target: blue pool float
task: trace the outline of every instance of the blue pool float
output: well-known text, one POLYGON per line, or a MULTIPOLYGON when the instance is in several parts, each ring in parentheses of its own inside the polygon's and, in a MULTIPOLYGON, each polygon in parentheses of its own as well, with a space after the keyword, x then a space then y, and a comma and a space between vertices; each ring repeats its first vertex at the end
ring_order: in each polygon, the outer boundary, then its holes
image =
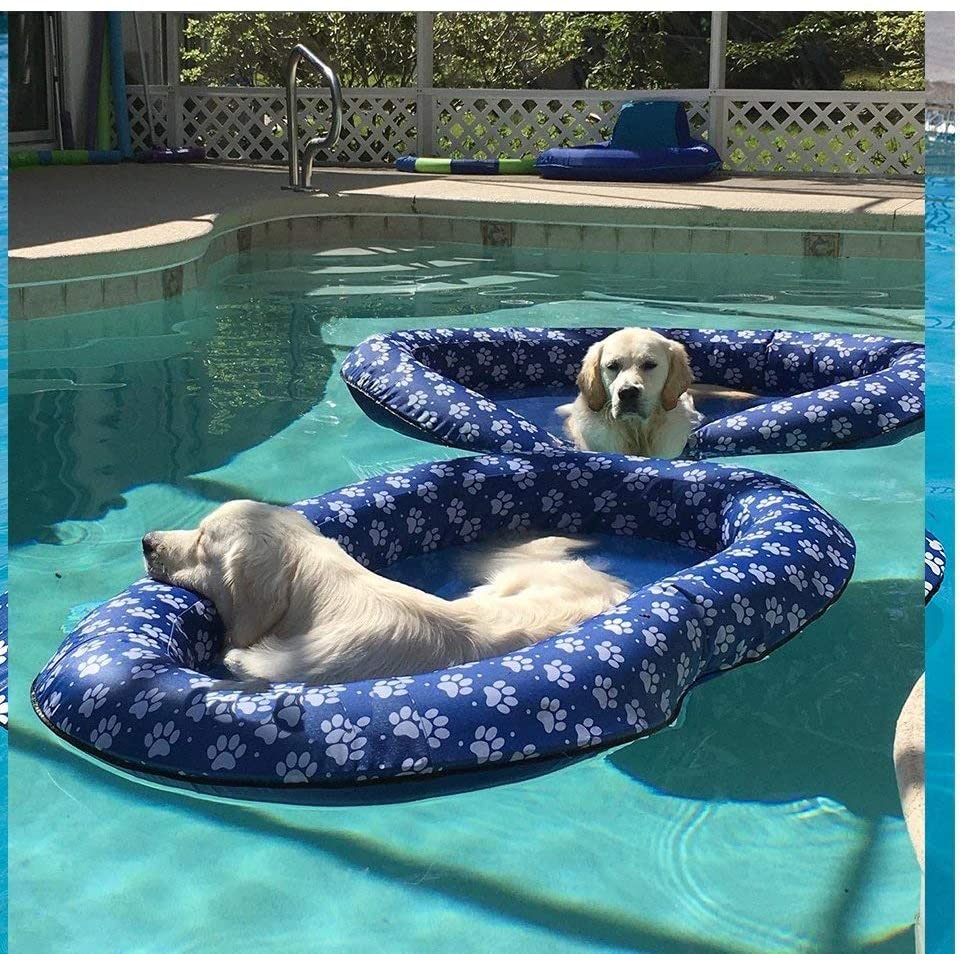
POLYGON ((674 718, 685 692, 702 680, 766 655, 818 617, 841 595, 852 573, 855 550, 850 534, 803 492, 777 478, 731 466, 569 454, 558 457, 482 456, 424 465, 382 476, 293 505, 326 536, 337 539, 354 557, 377 572, 401 561, 518 530, 607 535, 654 549, 681 546, 685 557, 667 574, 657 570, 620 605, 565 633, 513 653, 436 672, 340 685, 269 684, 236 682, 219 664, 223 627, 212 604, 195 593, 143 579, 84 618, 33 682, 32 704, 44 723, 71 746, 137 776, 219 795, 321 803, 396 800, 488 785, 530 775, 661 728, 674 718))
MULTIPOLYGON (((808 451, 891 442, 922 428, 924 411, 924 346, 881 336, 817 332, 656 329, 687 347, 695 382, 757 393, 757 401, 732 407, 730 402, 695 402, 708 419, 692 435, 684 456, 692 459, 751 454, 808 451)), ((344 360, 340 373, 363 411, 376 421, 419 439, 476 452, 550 454, 572 450, 555 409, 575 396, 575 378, 589 346, 617 330, 613 328, 420 329, 375 335, 362 342, 344 360)))
POLYGON ((681 101, 628 102, 621 109, 609 142, 571 147, 555 147, 542 152, 536 159, 535 168, 542 177, 553 179, 611 181, 681 181, 705 178, 719 169, 723 162, 711 144, 691 136, 687 115, 681 101))
POLYGON ((924 577, 925 599, 926 604, 935 596, 943 583, 946 566, 946 557, 945 550, 941 542, 933 535, 926 530, 925 535, 925 560, 924 577))
POLYGON ((6 729, 8 722, 8 594, 3 592, 0 596, 0 726, 6 729))

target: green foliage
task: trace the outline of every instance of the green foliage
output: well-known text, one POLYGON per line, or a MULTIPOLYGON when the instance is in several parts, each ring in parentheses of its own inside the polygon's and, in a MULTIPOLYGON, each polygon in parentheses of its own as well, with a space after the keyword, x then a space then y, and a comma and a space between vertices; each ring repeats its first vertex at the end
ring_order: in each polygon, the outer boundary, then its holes
POLYGON ((853 89, 922 89, 924 85, 924 14, 920 12, 818 12, 805 14, 793 13, 732 14, 729 19, 728 84, 742 88, 853 89))
MULTIPOLYGON (((612 13, 440 13, 435 18, 435 84, 440 87, 641 89, 646 88, 703 88, 708 84, 709 12, 616 12, 612 13)), ((186 14, 182 80, 193 84, 282 86, 287 53, 295 42, 306 42, 334 67, 346 87, 414 85, 416 14, 412 13, 236 13, 186 14)), ((755 88, 793 88, 922 89, 924 70, 924 14, 916 12, 821 12, 813 13, 737 13, 729 17, 728 85, 755 88)))

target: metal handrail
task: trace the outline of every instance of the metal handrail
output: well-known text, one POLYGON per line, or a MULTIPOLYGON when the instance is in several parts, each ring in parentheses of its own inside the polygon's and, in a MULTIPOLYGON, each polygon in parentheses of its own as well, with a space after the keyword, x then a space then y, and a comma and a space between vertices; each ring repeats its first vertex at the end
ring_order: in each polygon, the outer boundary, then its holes
POLYGON ((338 78, 332 69, 303 44, 297 44, 292 49, 287 62, 287 120, 288 154, 290 189, 301 191, 311 190, 313 164, 318 153, 333 146, 340 137, 343 118, 343 108, 341 86, 338 78), (332 100, 332 124, 326 136, 313 138, 307 143, 302 164, 298 164, 299 150, 297 96, 297 68, 302 59, 306 59, 322 74, 331 90, 332 100))

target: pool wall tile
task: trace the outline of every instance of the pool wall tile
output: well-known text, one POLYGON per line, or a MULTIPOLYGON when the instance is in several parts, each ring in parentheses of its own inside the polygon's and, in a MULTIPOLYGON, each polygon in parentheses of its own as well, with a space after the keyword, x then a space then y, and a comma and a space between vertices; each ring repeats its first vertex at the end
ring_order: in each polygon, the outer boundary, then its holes
MULTIPOLYGON (((326 249, 391 242, 446 242, 494 247, 517 247, 640 255, 702 253, 741 255, 830 256, 863 258, 923 259, 922 234, 887 231, 818 232, 779 228, 699 228, 581 222, 553 223, 398 211, 387 215, 353 210, 347 213, 296 216, 246 224, 213 236, 200 255, 180 265, 133 275, 123 274, 38 285, 27 284, 10 290, 11 319, 56 316, 172 298, 206 283, 210 267, 225 257, 255 249, 326 249)), ((635 261, 631 266, 636 271, 644 265, 635 261)))

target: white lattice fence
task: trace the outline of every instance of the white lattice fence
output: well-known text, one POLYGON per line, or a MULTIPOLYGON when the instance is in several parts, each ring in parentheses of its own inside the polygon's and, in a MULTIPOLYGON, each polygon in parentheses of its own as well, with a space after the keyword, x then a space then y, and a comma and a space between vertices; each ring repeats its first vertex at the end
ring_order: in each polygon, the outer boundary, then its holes
POLYGON ((784 93, 775 97, 762 91, 729 91, 725 94, 727 131, 725 153, 726 167, 734 171, 830 174, 909 175, 924 172, 925 107, 923 94, 821 93, 784 93))
MULTIPOLYGON (((620 105, 632 99, 683 99, 694 134, 710 140, 718 147, 728 170, 746 172, 911 176, 923 172, 925 135, 924 94, 715 90, 611 91, 432 90, 421 102, 434 107, 433 141, 418 142, 416 89, 345 89, 343 134, 335 155, 318 157, 322 161, 351 165, 384 166, 403 154, 441 155, 454 158, 532 155, 553 145, 595 142, 609 137, 620 105), (710 130, 711 103, 720 103, 721 129, 710 130)), ((156 143, 205 146, 212 159, 277 164, 287 162, 285 92, 275 88, 154 88, 150 89, 156 143)), ((328 93, 308 89, 301 94, 301 143, 327 130, 331 111, 328 93)), ((147 122, 143 93, 135 88, 128 96, 135 149, 147 146, 147 122)))
POLYGON ((438 153, 453 158, 515 157, 534 154, 556 145, 596 142, 609 137, 620 107, 625 101, 642 98, 681 99, 685 101, 693 136, 707 136, 708 100, 705 91, 630 91, 613 93, 577 92, 524 92, 504 90, 437 90, 435 101, 435 112, 438 153))

